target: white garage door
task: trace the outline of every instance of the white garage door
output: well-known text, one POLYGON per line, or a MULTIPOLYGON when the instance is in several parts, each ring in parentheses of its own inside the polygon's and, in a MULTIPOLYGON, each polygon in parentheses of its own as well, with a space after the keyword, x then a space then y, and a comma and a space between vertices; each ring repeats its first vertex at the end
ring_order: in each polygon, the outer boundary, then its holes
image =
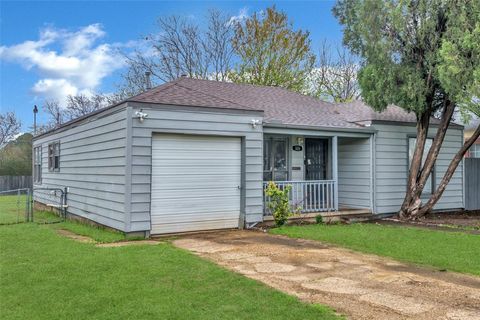
POLYGON ((152 159, 151 234, 157 234, 228 228, 237 228, 239 224, 240 209, 241 159, 241 138, 164 134, 160 134, 153 137, 152 146, 152 159))

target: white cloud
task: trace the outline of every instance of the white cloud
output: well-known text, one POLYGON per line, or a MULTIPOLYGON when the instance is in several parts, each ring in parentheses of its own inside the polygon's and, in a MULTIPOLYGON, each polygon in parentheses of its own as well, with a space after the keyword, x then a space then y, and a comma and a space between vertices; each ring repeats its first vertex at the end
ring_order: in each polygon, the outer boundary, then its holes
POLYGON ((240 9, 238 14, 231 17, 228 23, 231 24, 239 23, 243 21, 249 17, 248 13, 248 9, 249 8, 245 7, 241 9, 240 9))
POLYGON ((78 88, 71 83, 65 79, 41 79, 34 84, 32 91, 47 98, 62 101, 69 95, 74 95, 78 94, 78 88))
POLYGON ((30 40, 11 46, 0 46, 0 59, 21 64, 25 69, 37 71, 40 79, 32 86, 32 92, 44 98, 54 98, 62 100, 69 94, 75 94, 96 91, 102 80, 124 65, 124 60, 119 55, 116 49, 119 44, 98 43, 106 34, 100 24, 91 24, 76 31, 72 31, 50 27, 44 29, 40 31, 38 40, 30 40))

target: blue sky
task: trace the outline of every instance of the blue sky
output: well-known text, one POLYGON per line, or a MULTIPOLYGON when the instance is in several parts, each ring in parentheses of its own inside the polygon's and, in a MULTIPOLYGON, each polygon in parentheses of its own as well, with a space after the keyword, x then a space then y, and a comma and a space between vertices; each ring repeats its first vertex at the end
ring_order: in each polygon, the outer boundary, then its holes
POLYGON ((330 12, 335 1, 256 1, 214 2, 192 1, 161 2, 157 1, 83 1, 79 2, 67 1, 53 1, 49 2, 33 1, 0 1, 0 112, 15 111, 22 120, 25 131, 33 122, 31 111, 34 104, 41 106, 45 99, 62 97, 69 93, 93 92, 112 92, 121 80, 119 76, 124 69, 122 61, 115 54, 118 49, 131 50, 137 45, 137 41, 144 35, 155 32, 155 21, 158 16, 177 14, 202 22, 203 18, 209 8, 218 8, 234 16, 244 13, 249 15, 274 4, 281 10, 287 13, 296 28, 310 31, 313 47, 316 52, 324 38, 331 43, 341 43, 341 28, 330 12))

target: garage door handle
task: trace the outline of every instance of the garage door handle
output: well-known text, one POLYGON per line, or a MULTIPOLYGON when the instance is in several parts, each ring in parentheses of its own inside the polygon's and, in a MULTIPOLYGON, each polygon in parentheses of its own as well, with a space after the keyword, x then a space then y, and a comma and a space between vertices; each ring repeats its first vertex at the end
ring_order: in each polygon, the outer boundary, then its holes
POLYGON ((237 189, 239 189, 240 191, 241 188, 240 184, 239 186, 238 184, 237 189))

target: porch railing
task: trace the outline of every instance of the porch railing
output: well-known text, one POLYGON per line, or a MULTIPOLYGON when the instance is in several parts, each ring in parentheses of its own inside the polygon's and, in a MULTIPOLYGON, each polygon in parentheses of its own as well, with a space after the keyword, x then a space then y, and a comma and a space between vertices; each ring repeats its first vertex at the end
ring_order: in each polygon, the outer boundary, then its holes
MULTIPOLYGON (((292 186, 290 193, 290 203, 295 208, 300 208, 301 213, 332 211, 337 211, 335 199, 336 180, 310 180, 308 181, 275 181, 276 185, 280 188, 290 185, 292 186)), ((269 198, 264 192, 264 215, 272 215, 267 205, 269 198)), ((268 182, 264 181, 263 186, 264 190, 268 186, 268 182)))

